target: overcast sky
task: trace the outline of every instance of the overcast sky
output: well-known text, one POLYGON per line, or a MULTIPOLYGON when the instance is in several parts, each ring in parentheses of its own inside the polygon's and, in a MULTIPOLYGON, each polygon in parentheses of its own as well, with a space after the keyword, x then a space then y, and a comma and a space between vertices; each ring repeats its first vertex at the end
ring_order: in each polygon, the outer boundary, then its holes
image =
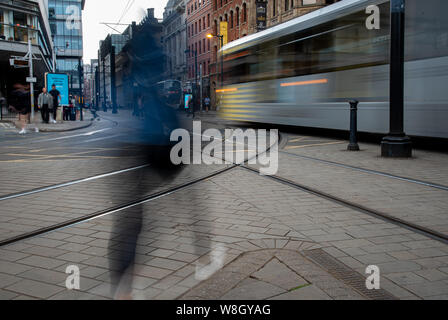
MULTIPOLYGON (((90 63, 90 59, 97 59, 97 52, 100 40, 102 40, 110 33, 117 33, 103 24, 102 26, 99 22, 117 23, 124 12, 125 7, 128 2, 132 5, 122 19, 120 23, 129 24, 133 21, 139 22, 146 14, 147 8, 155 8, 155 18, 163 18, 163 11, 168 0, 87 0, 85 6, 83 13, 83 36, 84 58, 84 63, 90 63)), ((122 32, 127 26, 111 26, 122 32)))

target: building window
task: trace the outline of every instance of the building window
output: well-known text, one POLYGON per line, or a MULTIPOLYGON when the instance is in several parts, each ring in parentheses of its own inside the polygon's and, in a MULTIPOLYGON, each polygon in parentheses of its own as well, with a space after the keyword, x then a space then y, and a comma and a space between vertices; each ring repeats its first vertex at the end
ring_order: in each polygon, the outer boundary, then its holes
POLYGON ((273 0, 273 17, 276 16, 276 8, 277 4, 276 6, 276 0, 273 0))
MULTIPOLYGON (((246 3, 243 3, 243 23, 247 22, 247 7, 246 3)), ((275 3, 275 0, 274 1, 275 3)))
POLYGON ((207 42, 207 49, 209 53, 210 50, 210 40, 208 37, 207 42))
POLYGON ((239 7, 236 7, 236 26, 239 26, 239 18, 240 20, 239 13, 239 7))
POLYGON ((205 16, 203 18, 203 29, 206 29, 205 16))
POLYGON ((205 43, 205 39, 202 40, 203 44, 203 52, 205 53, 206 52, 205 43))
POLYGON ((285 4, 284 2, 285 6, 285 11, 288 11, 289 9, 289 0, 285 0, 285 4))
POLYGON ((197 22, 195 22, 195 34, 197 34, 198 33, 197 22))
POLYGON ((198 23, 199 28, 199 32, 201 32, 201 20, 199 20, 198 23))
POLYGON ((233 16, 233 12, 231 9, 230 14, 230 28, 233 28, 234 25, 232 24, 234 23, 233 19, 234 17, 233 16))
POLYGON ((199 49, 199 54, 202 54, 202 48, 200 40, 198 43, 199 49))
POLYGON ((208 14, 207 17, 207 27, 210 27, 210 14, 208 14))

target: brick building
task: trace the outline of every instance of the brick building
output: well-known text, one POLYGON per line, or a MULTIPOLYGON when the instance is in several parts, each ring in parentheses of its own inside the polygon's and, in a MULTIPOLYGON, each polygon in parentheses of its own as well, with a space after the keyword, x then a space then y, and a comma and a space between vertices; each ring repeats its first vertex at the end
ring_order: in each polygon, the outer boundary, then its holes
POLYGON ((315 10, 319 9, 323 7, 335 3, 341 0, 269 0, 267 7, 267 26, 268 28, 287 21, 294 18, 301 16, 315 10))
POLYGON ((187 15, 186 23, 187 25, 187 48, 186 52, 187 56, 187 77, 190 84, 195 82, 195 78, 199 83, 200 75, 202 73, 203 83, 202 81, 203 97, 210 96, 210 82, 209 78, 211 58, 211 40, 206 37, 207 34, 212 33, 212 0, 188 0, 186 9, 187 15))

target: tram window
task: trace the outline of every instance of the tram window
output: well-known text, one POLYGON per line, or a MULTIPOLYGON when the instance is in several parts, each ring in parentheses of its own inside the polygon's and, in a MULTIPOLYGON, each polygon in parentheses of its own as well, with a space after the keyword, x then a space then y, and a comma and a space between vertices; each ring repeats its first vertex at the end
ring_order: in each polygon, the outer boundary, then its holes
MULTIPOLYGON (((380 5, 381 19, 381 28, 377 30, 368 30, 365 26, 365 12, 361 11, 306 30, 290 34, 243 50, 249 50, 251 55, 236 59, 225 63, 227 82, 232 83, 255 81, 277 78, 299 76, 386 64, 389 62, 390 46, 390 8, 388 2, 380 5)), ((429 0, 432 5, 416 1, 411 1, 407 7, 405 51, 406 61, 439 57, 448 55, 448 21, 440 12, 448 12, 448 1, 434 0, 429 0)))
POLYGON ((405 57, 407 61, 440 57, 448 55, 448 20, 443 13, 448 12, 448 2, 445 0, 428 0, 424 2, 412 1, 406 4, 406 28, 405 57))

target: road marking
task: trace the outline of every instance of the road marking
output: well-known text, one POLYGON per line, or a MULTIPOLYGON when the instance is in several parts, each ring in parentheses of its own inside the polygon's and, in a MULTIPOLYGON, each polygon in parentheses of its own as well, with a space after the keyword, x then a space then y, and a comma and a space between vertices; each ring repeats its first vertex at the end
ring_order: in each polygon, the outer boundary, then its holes
POLYGON ((11 160, 0 160, 0 163, 22 163, 43 162, 51 162, 64 161, 64 162, 68 161, 72 161, 90 159, 94 159, 92 160, 99 159, 136 159, 140 157, 124 157, 102 156, 75 156, 73 157, 69 157, 65 159, 48 159, 44 158, 40 159, 33 159, 11 160))
POLYGON ((291 142, 299 142, 306 138, 307 137, 303 137, 294 139, 288 141, 288 143, 291 142))
POLYGON ((114 138, 120 136, 126 136, 123 134, 118 134, 114 135, 106 137, 91 139, 84 141, 83 142, 83 143, 87 143, 92 142, 103 140, 114 138))
POLYGON ((83 136, 90 136, 97 133, 103 132, 109 130, 113 129, 111 128, 106 128, 98 130, 97 130, 85 133, 75 135, 59 137, 57 138, 46 139, 34 141, 35 142, 41 142, 54 141, 59 140, 66 139, 83 136))
POLYGON ((347 143, 344 141, 337 141, 335 142, 322 143, 316 144, 303 145, 297 146, 289 146, 285 147, 285 150, 295 149, 302 148, 317 146, 329 145, 340 144, 347 143))

